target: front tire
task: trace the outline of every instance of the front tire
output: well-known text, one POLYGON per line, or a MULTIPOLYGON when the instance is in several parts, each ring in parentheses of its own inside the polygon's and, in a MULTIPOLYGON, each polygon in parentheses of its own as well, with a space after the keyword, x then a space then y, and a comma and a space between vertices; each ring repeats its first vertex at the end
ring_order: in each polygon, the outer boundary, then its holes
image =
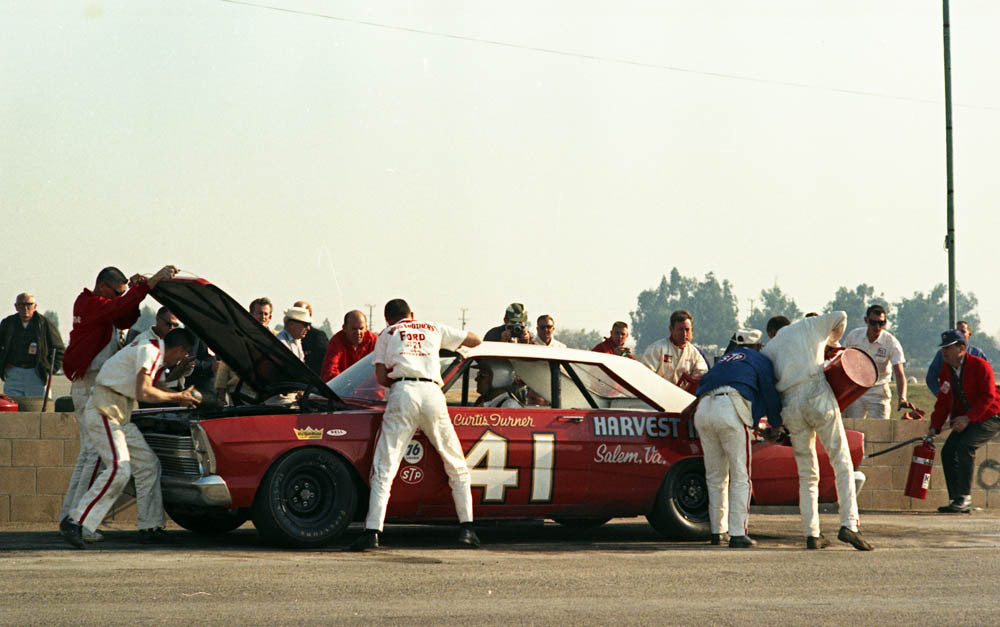
POLYGON ((690 458, 679 461, 671 468, 660 487, 652 512, 646 517, 658 532, 667 537, 682 540, 700 540, 707 539, 711 533, 708 510, 708 494, 703 460, 699 458, 690 458))
POLYGON ((267 542, 284 546, 303 547, 315 547, 327 544, 339 536, 353 519, 357 503, 357 489, 350 469, 338 456, 328 450, 316 448, 300 448, 289 453, 280 459, 270 468, 260 486, 252 510, 252 519, 257 530, 267 542))

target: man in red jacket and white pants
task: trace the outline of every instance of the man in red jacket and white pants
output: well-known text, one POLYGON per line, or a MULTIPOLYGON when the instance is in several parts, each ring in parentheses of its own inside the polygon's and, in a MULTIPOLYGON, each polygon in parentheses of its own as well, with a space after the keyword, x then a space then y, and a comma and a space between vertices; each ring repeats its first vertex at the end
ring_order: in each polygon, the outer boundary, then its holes
MULTIPOLYGON (((102 269, 97 276, 93 291, 84 288, 75 301, 73 309, 73 324, 68 345, 63 360, 63 368, 66 375, 72 382, 71 393, 79 423, 92 392, 97 374, 104 362, 118 350, 114 329, 129 329, 140 317, 139 305, 159 280, 172 278, 178 270, 168 264, 147 280, 138 273, 128 280, 119 268, 109 267, 102 269), (132 287, 126 293, 126 284, 132 287)), ((99 458, 97 452, 86 439, 81 428, 81 447, 59 516, 60 521, 67 516, 71 507, 85 494, 96 477, 99 458)), ((85 533, 85 541, 100 540, 100 533, 85 533)))
POLYGON ((941 461, 951 502, 937 509, 942 513, 969 513, 972 507, 971 496, 972 473, 976 450, 1000 432, 1000 392, 997 388, 992 367, 986 360, 967 353, 966 336, 957 330, 949 330, 942 333, 940 346, 944 363, 938 377, 940 388, 932 415, 928 435, 933 436, 939 434, 946 419, 950 418, 952 430, 941 451, 941 461))

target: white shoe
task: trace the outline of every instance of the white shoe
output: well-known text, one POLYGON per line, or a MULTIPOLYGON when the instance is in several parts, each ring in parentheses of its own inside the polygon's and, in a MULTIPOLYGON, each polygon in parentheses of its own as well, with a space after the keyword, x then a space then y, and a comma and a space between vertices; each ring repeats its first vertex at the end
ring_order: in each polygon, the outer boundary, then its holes
POLYGON ((90 531, 84 527, 82 530, 82 537, 85 542, 100 542, 104 540, 104 536, 98 530, 90 531))

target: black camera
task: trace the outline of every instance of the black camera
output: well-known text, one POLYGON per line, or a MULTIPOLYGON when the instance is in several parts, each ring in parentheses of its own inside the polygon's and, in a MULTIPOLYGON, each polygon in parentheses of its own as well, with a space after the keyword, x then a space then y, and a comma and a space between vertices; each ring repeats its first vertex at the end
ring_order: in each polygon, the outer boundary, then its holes
POLYGON ((510 333, 512 339, 516 340, 522 337, 524 333, 525 328, 523 323, 517 322, 508 323, 504 326, 510 333))

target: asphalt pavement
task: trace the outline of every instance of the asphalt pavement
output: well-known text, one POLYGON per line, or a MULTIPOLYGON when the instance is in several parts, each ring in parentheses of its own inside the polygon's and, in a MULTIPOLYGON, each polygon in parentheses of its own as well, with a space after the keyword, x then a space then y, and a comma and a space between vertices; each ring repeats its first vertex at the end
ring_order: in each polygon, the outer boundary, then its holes
POLYGON ((995 590, 1000 572, 1000 513, 986 512, 951 516, 915 513, 862 515, 862 530, 877 550, 863 553, 836 541, 837 516, 823 514, 823 528, 833 546, 821 551, 805 551, 797 514, 755 514, 751 518, 751 534, 760 545, 744 550, 664 540, 642 519, 617 519, 595 530, 571 530, 552 523, 512 523, 479 527, 484 546, 480 551, 452 548, 457 526, 387 526, 384 550, 361 554, 341 550, 360 533, 354 526, 338 545, 316 550, 284 550, 262 545, 251 524, 218 538, 199 536, 172 527, 170 546, 140 546, 135 530, 120 526, 105 529, 106 541, 82 552, 68 547, 52 525, 7 524, 0 528, 0 624, 476 624, 773 624, 990 624, 1000 622, 1000 607, 995 590))

